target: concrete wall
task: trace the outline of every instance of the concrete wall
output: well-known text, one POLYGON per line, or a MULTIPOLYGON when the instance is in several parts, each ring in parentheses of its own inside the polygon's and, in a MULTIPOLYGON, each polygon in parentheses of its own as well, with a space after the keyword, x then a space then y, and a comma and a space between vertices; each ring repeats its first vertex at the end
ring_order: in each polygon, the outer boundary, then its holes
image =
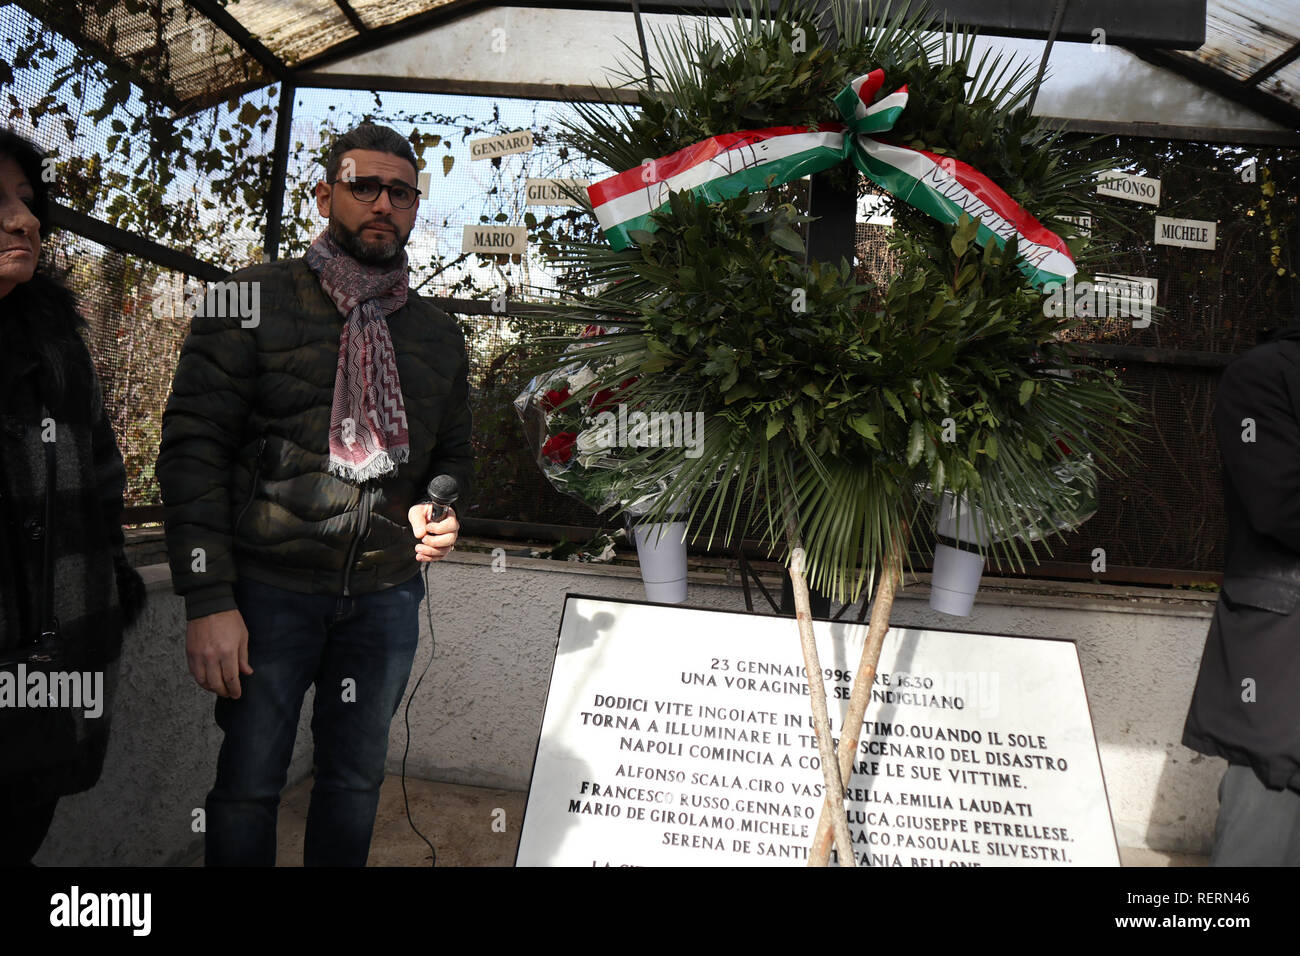
MULTIPOLYGON (((222 735, 213 718, 214 695, 198 687, 188 672, 185 653, 186 624, 183 601, 172 593, 169 569, 165 564, 139 568, 149 590, 149 607, 125 636, 109 746, 100 783, 90 791, 61 799, 50 831, 34 861, 41 866, 112 865, 174 865, 191 862, 202 854, 203 834, 195 831, 196 817, 215 778, 215 768, 222 735)), ((314 692, 309 689, 288 778, 290 784, 303 780, 311 771, 310 702, 314 692)))
MULTIPOLYGON (((926 584, 908 585, 894 607, 894 624, 1067 638, 1078 646, 1120 845, 1180 852, 1208 852, 1224 762, 1195 754, 1178 743, 1213 605, 1213 595, 1174 599, 1167 589, 1133 589, 1088 585, 1051 585, 1050 593, 1016 593, 987 579, 971 619, 952 618, 930 611, 926 584)), ((430 571, 427 609, 433 619, 433 664, 410 705, 411 745, 406 771, 412 778, 526 790, 535 753, 565 593, 641 600, 643 593, 637 569, 507 557, 504 572, 493 572, 490 554, 457 552, 430 571)), ((62 800, 49 837, 35 861, 42 865, 155 864, 185 863, 200 854, 203 838, 192 830, 194 816, 212 782, 221 735, 212 718, 212 696, 196 687, 185 668, 183 603, 172 594, 165 565, 142 569, 150 583, 151 608, 128 636, 122 662, 122 680, 104 777, 95 790, 62 800)), ((744 594, 732 575, 692 572, 689 604, 742 611, 744 594)), ((398 773, 406 741, 405 706, 431 651, 426 609, 421 609, 422 638, 409 685, 390 737, 389 771, 398 773)), ((289 784, 310 774, 310 691, 303 711, 289 784)))

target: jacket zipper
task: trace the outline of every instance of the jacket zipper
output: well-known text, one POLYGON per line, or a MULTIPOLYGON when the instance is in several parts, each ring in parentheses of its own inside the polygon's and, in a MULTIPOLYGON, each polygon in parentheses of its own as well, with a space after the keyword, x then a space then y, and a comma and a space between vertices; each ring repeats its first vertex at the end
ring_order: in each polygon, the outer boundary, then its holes
POLYGON ((264 435, 260 440, 253 475, 251 479, 249 497, 238 516, 232 532, 232 538, 237 535, 240 524, 254 501, 256 493, 256 483, 260 475, 264 449, 268 439, 264 435))
POLYGON ((358 507, 358 529, 348 553, 346 565, 344 569, 342 592, 343 596, 350 596, 349 585, 351 571, 355 560, 357 551, 367 532, 370 516, 371 488, 368 484, 363 487, 358 507))

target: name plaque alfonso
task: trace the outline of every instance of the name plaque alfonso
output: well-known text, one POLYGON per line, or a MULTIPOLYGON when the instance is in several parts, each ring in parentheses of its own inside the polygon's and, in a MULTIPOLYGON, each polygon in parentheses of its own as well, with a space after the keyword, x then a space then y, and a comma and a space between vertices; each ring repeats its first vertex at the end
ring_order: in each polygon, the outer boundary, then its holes
MULTIPOLYGON (((566 600, 516 865, 805 865, 823 802, 823 785, 804 665, 793 618, 571 596, 566 600)), ((1072 641, 893 627, 885 640, 851 777, 846 783, 846 808, 859 866, 1040 866, 1119 865, 1119 856, 1076 647, 1072 641)), ((867 628, 863 625, 814 621, 834 736, 838 736, 867 628)))

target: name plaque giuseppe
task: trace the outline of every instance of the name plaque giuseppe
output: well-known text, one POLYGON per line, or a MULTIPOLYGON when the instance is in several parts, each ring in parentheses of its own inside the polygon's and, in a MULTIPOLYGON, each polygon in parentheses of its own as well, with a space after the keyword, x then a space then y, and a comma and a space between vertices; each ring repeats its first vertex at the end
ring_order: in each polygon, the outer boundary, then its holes
POLYGON ((572 198, 567 190, 580 193, 590 185, 590 180, 573 178, 528 178, 526 182, 526 206, 560 206, 581 207, 583 203, 572 198))
MULTIPOLYGON (((799 642, 793 618, 567 596, 516 865, 805 865, 823 802, 823 784, 799 642)), ((915 866, 1119 865, 1119 858, 1076 647, 1069 641, 894 627, 886 637, 845 801, 858 865, 915 866)), ((838 737, 867 628, 863 625, 815 621, 833 734, 838 737)))

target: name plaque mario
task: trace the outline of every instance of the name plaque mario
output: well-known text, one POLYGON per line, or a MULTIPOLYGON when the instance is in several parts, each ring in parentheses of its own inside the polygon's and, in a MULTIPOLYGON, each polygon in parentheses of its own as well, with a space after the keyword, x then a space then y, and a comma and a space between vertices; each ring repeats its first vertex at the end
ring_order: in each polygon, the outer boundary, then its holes
MULTIPOLYGON (((823 782, 798 636, 792 618, 567 595, 516 865, 805 865, 823 801, 823 782)), ((886 638, 845 800, 857 864, 880 866, 1094 866, 1120 863, 1076 646, 1070 641, 894 627, 886 638)), ((867 627, 816 620, 815 629, 834 734, 838 736, 867 627)))
POLYGON ((527 244, 527 228, 523 226, 509 226, 486 224, 466 224, 463 228, 462 253, 520 254, 525 251, 527 244))

